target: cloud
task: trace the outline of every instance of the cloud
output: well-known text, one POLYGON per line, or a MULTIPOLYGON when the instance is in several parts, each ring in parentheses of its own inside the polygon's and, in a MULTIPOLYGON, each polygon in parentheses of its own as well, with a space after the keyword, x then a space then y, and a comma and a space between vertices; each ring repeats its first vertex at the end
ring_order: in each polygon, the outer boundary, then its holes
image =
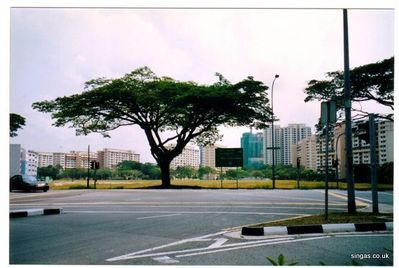
MULTIPOLYGON (((104 139, 99 135, 92 134, 86 137, 75 137, 73 129, 53 128, 48 115, 41 114, 31 109, 32 102, 78 93, 83 90, 84 82, 97 77, 119 77, 141 66, 149 66, 158 76, 169 76, 179 80, 186 80, 212 84, 215 80, 214 72, 219 72, 232 82, 237 82, 250 75, 270 86, 275 74, 281 77, 275 82, 274 95, 275 113, 283 126, 289 123, 304 123, 313 128, 319 116, 320 103, 303 103, 305 96, 303 90, 310 79, 323 79, 326 72, 343 69, 342 10, 299 10, 259 9, 255 10, 217 9, 149 9, 61 9, 20 8, 11 10, 11 74, 10 105, 11 111, 24 113, 28 117, 29 123, 16 141, 23 143, 28 147, 47 148, 85 148, 89 142, 94 147, 128 148, 138 151, 146 161, 152 159, 144 134, 137 126, 119 129, 111 133, 112 139, 104 139)), ((393 28, 394 12, 390 10, 349 10, 351 65, 353 67, 393 56, 393 28)), ((225 138, 223 142, 228 145, 237 146, 241 134, 246 128, 223 129, 225 138)))

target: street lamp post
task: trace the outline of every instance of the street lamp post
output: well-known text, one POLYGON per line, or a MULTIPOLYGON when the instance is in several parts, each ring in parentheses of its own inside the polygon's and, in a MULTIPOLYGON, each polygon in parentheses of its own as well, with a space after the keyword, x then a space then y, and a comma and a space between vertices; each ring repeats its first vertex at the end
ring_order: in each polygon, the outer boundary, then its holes
POLYGON ((274 120, 273 101, 273 90, 275 81, 279 76, 280 75, 276 74, 274 79, 272 83, 271 92, 271 101, 272 119, 272 189, 275 189, 275 153, 274 136, 274 120))

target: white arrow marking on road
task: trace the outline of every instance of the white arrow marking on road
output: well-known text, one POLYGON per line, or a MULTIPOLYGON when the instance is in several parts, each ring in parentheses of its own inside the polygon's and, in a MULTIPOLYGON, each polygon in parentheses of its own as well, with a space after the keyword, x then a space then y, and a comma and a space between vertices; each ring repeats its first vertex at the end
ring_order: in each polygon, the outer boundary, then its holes
POLYGON ((223 231, 219 232, 202 236, 178 241, 163 245, 156 247, 143 250, 124 255, 117 257, 107 259, 107 261, 115 261, 119 260, 128 259, 133 256, 140 254, 149 252, 169 247, 178 245, 189 242, 196 241, 202 241, 202 239, 206 239, 209 237, 220 235, 225 233, 228 231, 223 231))
POLYGON ((214 240, 216 240, 216 242, 207 247, 210 248, 217 248, 221 246, 226 242, 229 240, 225 238, 219 238, 214 240))
MULTIPOLYGON (((139 255, 140 253, 149 252, 147 251, 152 251, 155 249, 150 249, 136 252, 129 254, 117 257, 107 259, 106 261, 113 261, 133 259, 139 258, 170 255, 173 254, 186 253, 200 251, 205 251, 210 249, 207 247, 203 247, 201 248, 197 248, 182 250, 153 253, 139 255)), ((246 245, 260 244, 261 245, 276 241, 283 242, 294 239, 291 237, 283 237, 285 238, 281 238, 262 240, 258 241, 246 242, 235 243, 226 245, 222 245, 218 247, 220 248, 233 247, 237 247, 241 248, 241 246, 246 245)), ((163 246, 157 248, 160 248, 168 247, 171 245, 170 244, 163 246)), ((182 241, 178 241, 181 243, 175 243, 175 245, 183 243, 182 241)), ((184 240, 185 244, 186 242, 190 242, 190 240, 184 240)))
POLYGON ((246 245, 233 247, 225 248, 218 249, 209 251, 205 251, 201 252, 178 255, 174 256, 177 258, 193 256, 199 255, 210 254, 219 252, 230 251, 240 249, 251 248, 255 247, 271 245, 289 243, 299 242, 303 241, 314 240, 329 238, 331 237, 329 236, 323 236, 321 237, 308 238, 300 239, 294 239, 286 240, 271 242, 270 241, 261 243, 263 242, 262 241, 257 243, 257 244, 246 245))

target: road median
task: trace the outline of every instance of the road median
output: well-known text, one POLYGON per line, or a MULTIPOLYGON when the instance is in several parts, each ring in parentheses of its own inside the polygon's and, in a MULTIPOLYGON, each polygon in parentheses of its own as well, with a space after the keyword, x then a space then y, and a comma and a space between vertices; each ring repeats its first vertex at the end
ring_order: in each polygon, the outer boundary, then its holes
POLYGON ((34 216, 39 216, 50 215, 61 214, 62 212, 62 208, 51 208, 43 209, 45 208, 40 208, 38 209, 34 209, 18 210, 10 211, 10 218, 16 218, 34 216))

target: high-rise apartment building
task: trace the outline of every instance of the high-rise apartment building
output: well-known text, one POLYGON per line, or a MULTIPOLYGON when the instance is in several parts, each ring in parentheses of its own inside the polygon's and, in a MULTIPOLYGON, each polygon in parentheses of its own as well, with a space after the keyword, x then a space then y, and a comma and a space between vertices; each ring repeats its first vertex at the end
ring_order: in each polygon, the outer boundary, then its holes
POLYGON ((38 152, 38 167, 46 167, 51 165, 54 166, 54 155, 53 153, 45 152, 38 152))
POLYGON ((57 153, 53 153, 53 165, 55 166, 59 165, 60 166, 64 169, 66 168, 66 153, 56 152, 57 153))
POLYGON ((98 152, 98 159, 101 168, 114 168, 120 163, 123 161, 134 161, 139 162, 140 160, 140 155, 135 152, 131 150, 127 150, 115 149, 106 148, 98 152))
MULTIPOLYGON (((297 144, 301 140, 310 136, 311 136, 311 128, 303 124, 288 124, 287 127, 274 126, 274 136, 275 158, 275 164, 292 165, 291 153, 292 145, 297 144)), ((265 157, 264 162, 269 165, 273 164, 272 163, 272 135, 271 128, 269 128, 264 130, 264 148, 266 153, 264 155, 265 157)))
POLYGON ((35 176, 37 175, 38 161, 38 153, 31 150, 26 150, 22 148, 21 151, 22 151, 21 164, 21 174, 23 174, 35 176))
POLYGON ((297 162, 298 158, 300 162, 300 166, 302 166, 306 168, 306 169, 310 169, 316 172, 317 170, 317 152, 316 147, 317 139, 316 135, 313 135, 301 140, 296 144, 292 145, 291 152, 291 165, 296 167, 297 162))
POLYGON ((248 133, 243 133, 241 139, 241 147, 243 150, 243 163, 244 167, 252 168, 256 168, 262 166, 264 162, 263 145, 263 133, 258 133, 246 132, 248 133))
MULTIPOLYGON (((174 158, 171 163, 170 168, 174 169, 180 166, 190 166, 196 168, 198 168, 200 163, 200 156, 199 149, 196 148, 192 146, 185 146, 181 154, 174 158)), ((164 146, 169 149, 174 148, 175 145, 166 145, 168 146, 164 146)))
POLYGON ((216 168, 215 153, 215 149, 218 148, 225 148, 225 146, 217 145, 208 145, 204 147, 200 147, 200 165, 204 167, 209 167, 216 168))
POLYGON ((53 164, 55 165, 59 165, 63 168, 65 169, 76 168, 85 168, 85 169, 89 167, 89 162, 92 161, 96 161, 97 159, 97 153, 93 152, 90 152, 90 159, 88 156, 88 152, 82 151, 71 151, 68 153, 53 153, 53 164))
MULTIPOLYGON (((377 165, 381 165, 388 162, 393 162, 393 157, 394 151, 393 147, 394 133, 394 122, 384 120, 376 121, 376 145, 377 165)), ((329 143, 329 166, 331 166, 333 157, 338 159, 338 168, 339 178, 344 178, 346 161, 345 135, 344 137, 345 125, 343 124, 338 124, 334 130, 334 134, 329 143)), ((364 141, 359 139, 354 130, 352 138, 353 150, 352 152, 353 156, 353 165, 370 164, 370 145, 364 141)), ((318 140, 316 148, 318 153, 317 162, 317 170, 324 173, 325 157, 325 141, 324 136, 318 136, 318 140)), ((353 122, 353 128, 356 128, 359 122, 353 122)))

